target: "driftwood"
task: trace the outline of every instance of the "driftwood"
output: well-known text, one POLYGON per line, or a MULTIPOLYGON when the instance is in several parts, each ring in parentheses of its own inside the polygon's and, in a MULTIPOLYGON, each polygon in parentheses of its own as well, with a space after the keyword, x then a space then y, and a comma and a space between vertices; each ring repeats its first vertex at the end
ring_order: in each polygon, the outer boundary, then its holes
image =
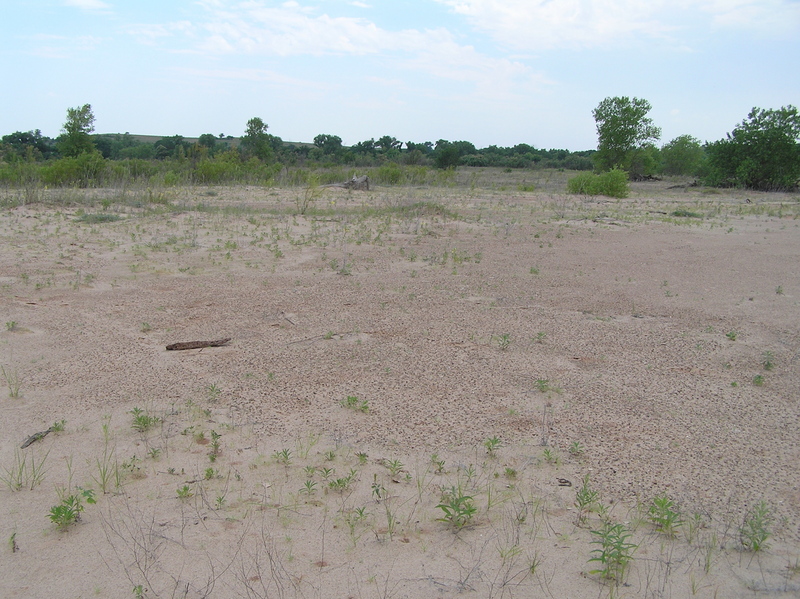
POLYGON ((365 175, 360 177, 353 176, 351 179, 346 182, 327 185, 324 187, 333 187, 347 189, 369 191, 369 177, 365 175))
POLYGON ((226 338, 212 341, 202 341, 180 342, 171 344, 166 346, 166 351, 182 350, 197 349, 208 347, 217 347, 226 345, 232 338, 226 338))
POLYGON ((38 432, 32 435, 21 445, 21 449, 25 449, 33 443, 42 439, 53 430, 52 427, 44 431, 38 432))

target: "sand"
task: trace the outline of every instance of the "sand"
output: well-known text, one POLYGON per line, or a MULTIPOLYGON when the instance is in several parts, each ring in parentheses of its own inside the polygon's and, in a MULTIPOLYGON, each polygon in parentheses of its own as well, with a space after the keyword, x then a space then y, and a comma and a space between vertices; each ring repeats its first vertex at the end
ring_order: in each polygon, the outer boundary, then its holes
POLYGON ((473 184, 441 188, 379 188, 366 192, 323 189, 307 215, 294 214, 303 191, 251 187, 166 189, 152 204, 146 191, 93 190, 51 191, 42 201, 0 210, 0 361, 7 375, 0 390, 0 537, 0 597, 562 597, 795 597, 800 595, 800 259, 800 195, 667 188, 667 183, 636 184, 630 199, 588 198, 473 184), (604 580, 592 558, 604 520, 629 530, 632 558, 620 580, 604 580), (50 508, 84 489, 94 494, 76 523, 60 528, 49 519, 50 508), (668 495, 683 522, 672 533, 657 530, 647 513, 654 497, 668 495), (742 533, 760 502, 768 509, 766 547, 755 553, 742 533), (460 527, 440 506, 460 496, 476 510, 460 527), (226 346, 167 352, 168 343, 231 338, 226 346), (584 479, 600 500, 582 512, 575 501, 584 479), (20 450, 25 438, 63 420, 65 427, 20 450), (97 214, 118 215, 114 222, 84 222, 97 214))

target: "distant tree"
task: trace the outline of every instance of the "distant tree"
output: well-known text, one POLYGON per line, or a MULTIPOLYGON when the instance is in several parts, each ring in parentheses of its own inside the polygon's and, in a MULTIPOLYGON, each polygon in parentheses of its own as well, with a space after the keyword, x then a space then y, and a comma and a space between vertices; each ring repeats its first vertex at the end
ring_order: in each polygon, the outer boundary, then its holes
POLYGON ((434 153, 434 162, 436 167, 441 169, 456 168, 460 162, 461 156, 458 146, 451 142, 446 140, 441 139, 436 142, 434 153))
POLYGON ((338 153, 342 150, 342 140, 339 136, 326 134, 318 134, 313 141, 314 145, 321 150, 324 155, 334 155, 338 153))
POLYGON ((423 155, 428 155, 432 153, 434 149, 434 145, 431 141, 427 141, 422 143, 406 142, 406 148, 408 152, 419 151, 423 155))
POLYGON ((207 133, 199 136, 198 140, 198 144, 207 148, 212 153, 217 141, 216 137, 212 134, 207 133))
POLYGON ((373 137, 369 140, 363 141, 357 143, 351 147, 351 151, 357 154, 374 154, 376 151, 376 143, 373 137))
POLYGON ((762 190, 788 190, 796 188, 800 182, 800 116, 796 107, 790 105, 777 110, 753 108, 746 119, 722 140, 707 145, 708 167, 707 184, 720 186, 738 186, 762 190))
POLYGON ((174 136, 162 138, 155 142, 154 147, 155 153, 155 157, 159 159, 163 159, 175 157, 184 157, 186 149, 188 145, 180 135, 176 135, 174 136))
POLYGON ((67 109, 67 119, 63 126, 63 132, 57 141, 58 150, 63 156, 72 157, 85 153, 94 151, 95 147, 90 135, 94 130, 95 117, 90 104, 86 104, 81 107, 67 109))
POLYGON ((271 137, 267 132, 268 126, 260 117, 254 117, 247 121, 246 131, 240 140, 240 144, 245 153, 266 161, 271 159, 273 155, 273 150, 270 138, 271 137))
POLYGON ((376 146, 381 149, 384 153, 390 150, 395 149, 399 150, 402 146, 402 142, 399 141, 394 137, 386 135, 378 139, 375 143, 376 146))
POLYGON ((681 135, 663 146, 660 152, 662 172, 669 175, 697 175, 700 171, 705 158, 705 153, 699 140, 689 135, 681 135))
POLYGON ((7 157, 13 160, 39 160, 47 158, 55 151, 53 140, 42 135, 39 129, 26 132, 15 132, 11 134, 3 136, 0 142, 7 147, 7 157))
POLYGON ((653 143, 660 138, 661 130, 646 116, 651 109, 650 103, 643 99, 623 97, 610 97, 603 100, 592 113, 596 122, 598 138, 598 150, 594 156, 596 169, 600 171, 607 171, 617 167, 629 171, 632 176, 652 174, 656 165, 653 156, 653 143))

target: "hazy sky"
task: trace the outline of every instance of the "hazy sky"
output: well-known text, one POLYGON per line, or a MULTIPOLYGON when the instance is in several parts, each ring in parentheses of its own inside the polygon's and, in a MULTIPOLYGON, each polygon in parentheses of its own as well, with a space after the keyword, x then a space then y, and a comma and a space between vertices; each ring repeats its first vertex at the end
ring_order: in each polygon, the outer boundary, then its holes
POLYGON ((592 109, 607 96, 634 96, 647 99, 654 106, 650 116, 663 130, 662 143, 687 132, 705 142, 723 138, 754 106, 773 108, 800 103, 800 0, 301 0, 284 2, 255 0, 0 0, 0 63, 5 84, 0 95, 0 135, 39 128, 50 137, 58 136, 68 107, 92 104, 98 133, 125 132, 156 135, 243 134, 247 119, 259 115, 270 127, 269 131, 288 141, 311 141, 318 133, 338 134, 347 145, 388 134, 404 141, 468 140, 479 146, 527 143, 542 148, 592 149, 597 145, 592 109))

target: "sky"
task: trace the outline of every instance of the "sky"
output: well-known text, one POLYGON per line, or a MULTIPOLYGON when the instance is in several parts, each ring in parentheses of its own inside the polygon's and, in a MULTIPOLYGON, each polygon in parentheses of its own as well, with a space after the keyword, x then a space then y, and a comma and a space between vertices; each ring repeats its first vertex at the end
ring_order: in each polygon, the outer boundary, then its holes
POLYGON ((800 104, 800 0, 291 0, 0 0, 0 66, 6 82, 0 95, 0 135, 37 129, 51 138, 60 134, 68 108, 91 104, 96 119, 94 132, 194 137, 207 133, 240 136, 250 118, 261 117, 271 132, 287 141, 310 142, 319 133, 341 136, 345 146, 389 134, 402 141, 467 140, 478 146, 529 144, 538 148, 595 149, 598 141, 592 111, 606 96, 629 96, 649 100, 654 124, 662 128, 662 144, 686 133, 706 142, 723 138, 756 106, 767 109, 800 104))

